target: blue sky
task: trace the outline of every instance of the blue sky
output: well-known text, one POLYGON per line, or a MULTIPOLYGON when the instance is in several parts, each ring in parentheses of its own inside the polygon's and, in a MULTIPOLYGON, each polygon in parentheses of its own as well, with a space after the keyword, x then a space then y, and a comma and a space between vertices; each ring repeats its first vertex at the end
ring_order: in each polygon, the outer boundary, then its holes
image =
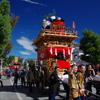
POLYGON ((99 34, 100 24, 100 0, 9 0, 10 2, 11 9, 11 13, 14 13, 15 15, 20 17, 18 22, 12 32, 12 36, 11 41, 13 44, 13 48, 10 54, 9 55, 19 56, 23 58, 37 58, 37 54, 34 49, 37 47, 30 45, 32 44, 32 40, 36 38, 38 33, 40 32, 42 26, 40 25, 41 21, 42 23, 43 15, 50 13, 52 13, 52 10, 55 9, 56 11, 56 15, 60 17, 65 20, 66 26, 67 27, 71 27, 72 21, 74 21, 76 25, 76 29, 74 30, 78 31, 78 36, 81 38, 74 41, 79 42, 82 37, 82 30, 84 29, 93 30, 94 32, 99 34))

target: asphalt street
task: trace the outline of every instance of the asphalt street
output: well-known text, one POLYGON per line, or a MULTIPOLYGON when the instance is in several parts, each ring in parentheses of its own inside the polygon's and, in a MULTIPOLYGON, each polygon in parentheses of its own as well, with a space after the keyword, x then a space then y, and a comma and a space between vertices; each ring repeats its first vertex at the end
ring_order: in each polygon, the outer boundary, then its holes
MULTIPOLYGON (((0 100, 48 100, 49 92, 48 90, 46 91, 44 95, 41 95, 38 91, 38 90, 34 85, 33 89, 33 93, 30 93, 29 95, 28 90, 28 88, 24 87, 22 89, 21 84, 21 83, 22 82, 18 81, 18 89, 13 89, 12 85, 13 83, 13 77, 9 79, 6 78, 6 76, 2 76, 4 88, 3 86, 3 89, 0 85, 0 100)), ((61 84, 59 95, 55 97, 57 98, 54 100, 67 100, 65 98, 66 94, 64 90, 62 85, 61 84)), ((93 95, 88 99, 91 100, 95 100, 95 96, 93 95)), ((93 87, 93 93, 95 93, 95 89, 93 87)))
MULTIPOLYGON (((2 87, 4 88, 0 87, 0 100, 48 100, 49 93, 47 90, 46 93, 43 95, 41 95, 38 91, 38 90, 34 85, 33 89, 33 93, 29 94, 28 92, 28 88, 24 87, 22 89, 21 84, 21 83, 22 82, 18 81, 18 89, 13 89, 12 85, 13 83, 13 77, 9 79, 6 78, 6 76, 2 76, 3 82, 4 87, 2 87)), ((64 90, 60 91, 59 95, 60 94, 58 97, 57 95, 55 100, 65 100, 65 95, 66 95, 64 91, 62 91, 64 90)))

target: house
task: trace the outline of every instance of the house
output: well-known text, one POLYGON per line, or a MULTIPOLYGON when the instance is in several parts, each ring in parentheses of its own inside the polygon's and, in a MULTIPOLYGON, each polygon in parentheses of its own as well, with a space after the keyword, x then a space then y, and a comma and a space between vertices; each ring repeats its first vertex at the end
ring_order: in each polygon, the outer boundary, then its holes
POLYGON ((88 63, 82 60, 81 59, 81 55, 84 55, 83 51, 79 49, 80 44, 77 42, 73 41, 72 44, 74 45, 72 55, 72 59, 74 63, 75 61, 77 65, 82 64, 87 65, 88 63))

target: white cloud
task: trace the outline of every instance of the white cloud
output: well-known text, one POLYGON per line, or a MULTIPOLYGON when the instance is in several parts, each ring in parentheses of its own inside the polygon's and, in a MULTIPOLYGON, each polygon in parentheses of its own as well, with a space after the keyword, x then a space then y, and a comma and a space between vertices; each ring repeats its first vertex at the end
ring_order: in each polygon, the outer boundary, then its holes
POLYGON ((21 0, 27 2, 34 4, 41 5, 42 6, 46 6, 46 5, 36 2, 34 2, 30 0, 21 0))
POLYGON ((21 37, 21 38, 16 40, 18 44, 19 43, 22 47, 23 46, 24 49, 28 51, 28 52, 20 51, 21 54, 25 54, 25 52, 28 56, 29 52, 32 52, 35 53, 34 47, 32 45, 32 41, 25 37, 21 37))
POLYGON ((18 51, 23 55, 31 55, 31 53, 30 52, 18 51))

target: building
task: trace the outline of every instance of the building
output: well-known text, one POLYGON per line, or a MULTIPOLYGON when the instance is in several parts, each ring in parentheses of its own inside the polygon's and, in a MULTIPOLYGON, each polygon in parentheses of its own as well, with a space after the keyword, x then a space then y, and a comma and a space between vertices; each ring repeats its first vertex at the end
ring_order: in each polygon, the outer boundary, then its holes
POLYGON ((87 65, 85 64, 89 64, 86 62, 81 60, 81 55, 84 55, 83 51, 79 49, 80 44, 77 42, 73 41, 72 44, 74 45, 73 49, 72 58, 73 62, 76 62, 77 65, 82 64, 87 65))

